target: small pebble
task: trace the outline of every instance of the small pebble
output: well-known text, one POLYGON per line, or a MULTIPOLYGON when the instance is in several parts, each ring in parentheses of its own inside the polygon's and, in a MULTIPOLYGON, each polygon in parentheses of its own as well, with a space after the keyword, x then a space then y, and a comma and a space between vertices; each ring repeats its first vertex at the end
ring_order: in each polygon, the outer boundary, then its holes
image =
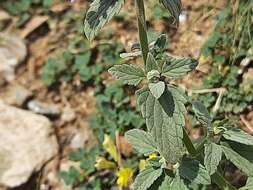
POLYGON ((29 101, 27 106, 29 110, 33 111, 35 113, 44 115, 48 116, 57 117, 60 115, 60 111, 58 107, 58 106, 50 104, 40 102, 36 100, 33 100, 29 101))

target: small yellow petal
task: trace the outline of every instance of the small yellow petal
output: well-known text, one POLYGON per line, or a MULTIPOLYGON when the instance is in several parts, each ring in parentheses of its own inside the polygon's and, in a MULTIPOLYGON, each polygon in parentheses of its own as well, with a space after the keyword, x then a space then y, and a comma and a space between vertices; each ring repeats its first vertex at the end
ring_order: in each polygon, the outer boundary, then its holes
POLYGON ((209 60, 210 62, 210 56, 207 56, 207 57, 203 55, 200 56, 198 62, 199 60, 199 64, 204 64, 208 62, 209 60))
POLYGON ((152 153, 148 155, 148 159, 156 158, 157 156, 157 154, 156 153, 152 153))
POLYGON ((110 169, 114 169, 116 168, 116 164, 113 162, 107 160, 103 157, 97 157, 95 167, 97 170, 110 169))
POLYGON ((113 141, 110 137, 109 135, 105 135, 104 138, 103 146, 104 148, 110 155, 115 161, 118 161, 118 154, 116 146, 113 141))
POLYGON ((129 183, 129 181, 133 175, 133 170, 130 168, 120 168, 120 170, 118 171, 116 175, 118 176, 117 182, 117 186, 118 185, 122 187, 127 187, 129 183))
POLYGON ((139 169, 140 171, 144 169, 145 169, 145 168, 148 163, 148 161, 147 160, 141 159, 139 163, 139 169))

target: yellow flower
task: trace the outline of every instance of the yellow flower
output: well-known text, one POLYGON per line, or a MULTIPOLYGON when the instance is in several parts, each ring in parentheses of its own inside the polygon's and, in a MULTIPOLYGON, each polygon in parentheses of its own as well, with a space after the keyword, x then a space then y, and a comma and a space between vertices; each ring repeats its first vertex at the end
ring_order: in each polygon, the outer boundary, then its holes
POLYGON ((208 63, 206 62, 210 61, 210 58, 212 57, 208 56, 207 57, 202 54, 199 58, 199 60, 198 60, 200 65, 203 64, 208 63))
POLYGON ((103 146, 104 148, 117 163, 118 160, 118 154, 117 149, 113 141, 110 137, 109 135, 105 135, 104 138, 103 146))
POLYGON ((120 168, 120 170, 116 173, 118 174, 116 174, 118 178, 117 181, 117 185, 121 186, 122 187, 127 187, 129 183, 129 181, 133 175, 133 170, 130 168, 120 168))
POLYGON ((157 156, 157 154, 156 153, 152 153, 148 155, 148 159, 156 158, 157 156))
POLYGON ((144 169, 145 169, 146 165, 148 164, 147 160, 141 159, 139 163, 139 169, 140 171, 144 169))
POLYGON ((95 168, 98 170, 108 169, 112 169, 116 168, 116 164, 113 162, 107 160, 103 157, 97 157, 96 160, 95 168))

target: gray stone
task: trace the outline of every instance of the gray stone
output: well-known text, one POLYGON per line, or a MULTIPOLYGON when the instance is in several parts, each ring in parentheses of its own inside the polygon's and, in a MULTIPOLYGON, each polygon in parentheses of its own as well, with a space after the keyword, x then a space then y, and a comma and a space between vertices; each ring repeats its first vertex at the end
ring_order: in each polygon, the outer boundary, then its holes
POLYGON ((64 108, 61 115, 61 120, 64 122, 69 122, 73 121, 76 117, 76 114, 74 110, 69 106, 68 106, 64 108))
POLYGON ((60 111, 59 107, 53 104, 49 104, 45 103, 35 100, 31 100, 30 102, 29 100, 27 107, 28 105, 28 109, 35 113, 44 115, 56 117, 60 115, 60 111))
POLYGON ((15 79, 15 69, 18 65, 20 63, 24 60, 27 54, 27 49, 25 44, 22 39, 21 39, 17 36, 13 34, 4 33, 0 33, 0 84, 4 83, 4 81, 10 82, 11 81, 15 79))
POLYGON ((56 155, 58 151, 58 146, 57 141, 52 128, 50 121, 46 117, 39 115, 7 105, 0 101, 0 171, 0 186, 2 185, 11 188, 19 186, 27 181, 33 172, 40 170, 42 166, 56 155))
POLYGON ((92 130, 89 126, 89 123, 86 121, 79 121, 79 128, 74 131, 74 134, 72 139, 71 140, 70 144, 70 148, 73 149, 83 148, 84 146, 89 147, 90 147, 94 146, 97 142, 97 141, 94 135, 92 130))

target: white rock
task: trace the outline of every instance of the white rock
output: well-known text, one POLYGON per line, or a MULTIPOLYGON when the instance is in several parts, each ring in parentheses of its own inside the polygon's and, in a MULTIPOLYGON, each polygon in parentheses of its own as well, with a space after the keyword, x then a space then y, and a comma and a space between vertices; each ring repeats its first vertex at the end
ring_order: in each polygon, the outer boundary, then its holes
POLYGON ((5 104, 0 102, 0 167, 0 186, 3 185, 11 188, 19 186, 27 181, 34 171, 37 171, 58 152, 58 146, 56 138, 53 134, 53 130, 50 122, 47 118, 43 116, 37 115, 31 112, 22 110, 5 104))
POLYGON ((81 131, 76 132, 76 133, 72 139, 70 145, 71 148, 74 149, 82 148, 84 146, 86 139, 87 134, 86 136, 84 132, 83 134, 83 131, 79 130, 81 131))
POLYGON ((64 122, 69 122, 73 121, 76 117, 76 113, 75 112, 71 107, 68 106, 64 108, 61 115, 61 120, 64 122))
POLYGON ((187 12, 183 11, 180 15, 179 18, 179 22, 182 23, 186 22, 187 18, 187 12))
POLYGON ((93 132, 89 126, 88 122, 86 121, 80 121, 79 126, 80 124, 80 128, 76 130, 74 135, 72 139, 71 138, 70 147, 71 149, 75 149, 82 148, 86 145, 87 147, 91 147, 96 144, 96 139, 93 133, 93 132))
POLYGON ((27 107, 28 105, 28 109, 35 113, 44 115, 56 117, 60 115, 60 110, 58 106, 53 104, 49 104, 35 100, 31 100, 30 102, 29 100, 27 107))
POLYGON ((4 33, 0 33, 0 83, 3 83, 3 81, 7 81, 9 82, 15 79, 15 69, 19 63, 23 61, 25 58, 27 53, 27 49, 25 44, 22 39, 13 34, 4 33))

